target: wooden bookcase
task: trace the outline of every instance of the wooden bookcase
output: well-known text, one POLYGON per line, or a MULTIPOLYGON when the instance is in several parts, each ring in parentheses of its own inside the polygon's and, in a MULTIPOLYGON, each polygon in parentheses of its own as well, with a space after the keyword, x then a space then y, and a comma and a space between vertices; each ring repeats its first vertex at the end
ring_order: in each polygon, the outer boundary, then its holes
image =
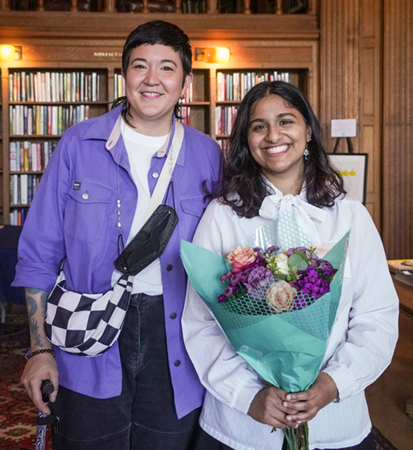
POLYGON ((28 210, 30 194, 24 204, 10 190, 11 183, 18 185, 23 175, 24 185, 36 184, 43 172, 43 167, 26 167, 10 170, 10 146, 23 145, 27 141, 39 148, 46 143, 57 144, 61 133, 34 133, 28 136, 26 132, 15 134, 10 128, 10 121, 15 110, 42 108, 66 108, 87 107, 90 118, 100 115, 110 110, 112 102, 123 91, 120 73, 122 48, 128 33, 141 23, 154 19, 166 20, 177 24, 189 35, 194 56, 197 48, 224 46, 230 49, 230 62, 226 64, 211 64, 193 59, 194 79, 191 92, 182 104, 184 121, 222 143, 228 138, 228 134, 219 134, 216 126, 217 112, 222 108, 238 106, 240 100, 217 100, 217 73, 254 73, 258 76, 276 71, 289 73, 290 81, 302 88, 308 95, 316 111, 318 107, 318 46, 319 32, 315 14, 290 15, 222 14, 209 10, 208 14, 140 14, 61 12, 16 12, 5 9, 0 16, 0 44, 5 43, 21 46, 23 59, 0 64, 1 75, 0 128, 0 224, 10 224, 10 213, 28 210), (33 98, 17 99, 10 96, 10 75, 23 72, 27 74, 48 73, 96 73, 100 74, 99 99, 81 101, 77 99, 48 101, 33 98), (9 30, 1 26, 7 23, 15 23, 9 30))

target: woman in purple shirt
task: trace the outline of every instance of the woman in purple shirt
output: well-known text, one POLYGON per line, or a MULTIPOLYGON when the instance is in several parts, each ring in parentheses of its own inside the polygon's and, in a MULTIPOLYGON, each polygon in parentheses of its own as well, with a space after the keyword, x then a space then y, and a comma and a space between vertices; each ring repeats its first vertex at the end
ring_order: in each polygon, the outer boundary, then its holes
POLYGON ((51 345, 44 334, 44 320, 48 295, 53 288, 62 260, 68 290, 83 293, 101 293, 109 290, 118 277, 113 264, 118 255, 119 225, 126 246, 142 224, 142 217, 168 154, 175 128, 179 100, 192 81, 191 50, 188 38, 177 26, 163 21, 152 21, 140 26, 128 36, 122 56, 122 73, 125 79, 126 95, 121 104, 105 115, 75 125, 65 133, 55 151, 38 187, 21 236, 15 286, 25 286, 30 324, 32 357, 28 360, 21 380, 36 407, 47 415, 51 411, 60 417, 59 449, 87 450, 168 449, 185 450, 226 448, 199 429, 198 420, 204 392, 183 345, 181 319, 187 281, 179 253, 181 239, 190 240, 208 202, 203 186, 211 188, 219 176, 220 156, 218 146, 206 135, 187 127, 173 175, 173 194, 169 193, 166 202, 177 211, 179 222, 163 254, 135 278, 130 305, 124 327, 117 343, 108 351, 97 357, 85 357, 69 354, 51 345), (55 389, 47 406, 41 399, 40 386, 44 379, 51 379, 55 389))

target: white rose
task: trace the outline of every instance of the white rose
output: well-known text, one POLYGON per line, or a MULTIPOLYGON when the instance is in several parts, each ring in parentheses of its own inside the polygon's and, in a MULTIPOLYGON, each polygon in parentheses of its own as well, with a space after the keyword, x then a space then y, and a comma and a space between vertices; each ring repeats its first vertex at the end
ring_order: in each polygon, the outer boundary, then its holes
POLYGON ((275 256, 274 260, 277 265, 278 271, 278 273, 281 273, 287 275, 289 272, 288 260, 288 256, 283 253, 282 253, 275 256))

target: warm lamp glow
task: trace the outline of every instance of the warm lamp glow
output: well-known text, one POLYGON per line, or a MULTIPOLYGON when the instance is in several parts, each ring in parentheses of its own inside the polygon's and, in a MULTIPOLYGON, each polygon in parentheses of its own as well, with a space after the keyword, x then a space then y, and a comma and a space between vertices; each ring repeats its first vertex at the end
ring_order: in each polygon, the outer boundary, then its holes
POLYGON ((195 53, 195 61, 203 61, 207 63, 215 63, 219 64, 228 63, 230 59, 230 52, 228 48, 222 47, 217 47, 213 48, 196 48, 195 53))
POLYGON ((4 44, 6 45, 0 45, 0 60, 4 62, 10 62, 15 60, 15 47, 12 45, 4 44))

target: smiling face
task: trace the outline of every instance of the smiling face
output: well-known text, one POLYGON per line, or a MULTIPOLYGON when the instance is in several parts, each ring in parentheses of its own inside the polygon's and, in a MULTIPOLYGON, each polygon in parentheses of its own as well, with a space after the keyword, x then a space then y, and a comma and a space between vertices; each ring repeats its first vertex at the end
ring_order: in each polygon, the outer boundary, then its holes
POLYGON ((182 64, 179 54, 170 47, 162 45, 145 45, 134 48, 131 53, 127 70, 123 75, 125 79, 125 92, 130 105, 131 123, 139 133, 154 136, 161 136, 166 134, 170 131, 173 111, 176 104, 192 81, 193 75, 189 74, 184 78, 182 64))
POLYGON ((248 143, 253 158, 261 168, 262 172, 269 180, 273 184, 285 194, 292 194, 296 195, 300 192, 304 177, 304 163, 303 154, 307 143, 310 139, 311 135, 310 127, 306 125, 304 118, 298 110, 288 105, 282 97, 271 94, 258 101, 251 109, 248 130, 248 143))

